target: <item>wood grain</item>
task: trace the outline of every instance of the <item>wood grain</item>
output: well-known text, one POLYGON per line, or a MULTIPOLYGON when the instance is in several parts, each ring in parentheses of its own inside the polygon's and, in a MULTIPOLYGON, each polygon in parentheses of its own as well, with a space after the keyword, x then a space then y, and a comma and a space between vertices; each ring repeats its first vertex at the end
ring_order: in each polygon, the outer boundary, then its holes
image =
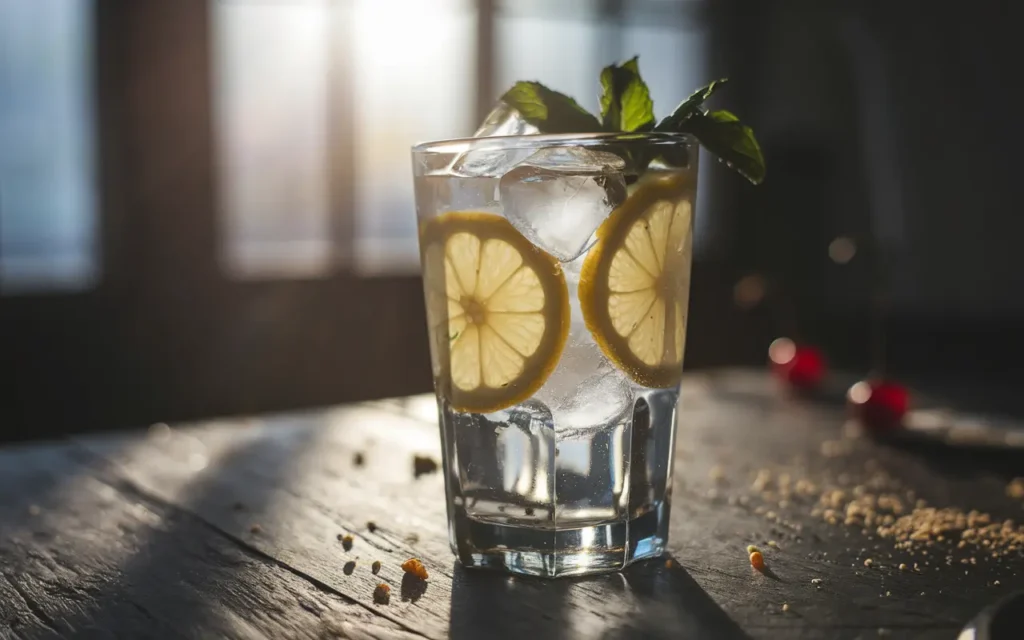
POLYGON ((763 375, 735 371, 688 377, 682 394, 670 546, 671 560, 642 563, 623 572, 586 579, 547 581, 466 570, 457 565, 448 547, 442 479, 437 473, 414 477, 413 455, 440 455, 435 410, 428 396, 296 414, 153 428, 146 434, 94 437, 64 444, 4 450, 0 455, 0 636, 27 637, 75 633, 88 636, 156 637, 543 638, 871 638, 884 628, 894 637, 948 638, 985 605, 1023 584, 1020 556, 946 566, 943 554, 913 555, 859 528, 828 524, 810 513, 817 496, 792 500, 785 508, 766 502, 750 483, 762 468, 826 486, 857 486, 880 476, 934 505, 986 511, 996 518, 1019 518, 1022 506, 1004 495, 1006 479, 1018 473, 1018 460, 876 441, 850 432, 842 408, 828 402, 791 400, 778 392, 763 375), (413 555, 425 562, 431 578, 424 584, 404 579, 399 564, 413 555), (763 576, 751 570, 744 549, 749 543, 763 548, 772 573, 763 576), (381 580, 393 586, 390 604, 375 604, 371 593, 381 580), (924 561, 936 560, 921 573, 898 570, 898 564, 924 561), (337 537, 355 536, 347 552, 337 537), (383 562, 379 576, 369 570, 374 559, 383 562))

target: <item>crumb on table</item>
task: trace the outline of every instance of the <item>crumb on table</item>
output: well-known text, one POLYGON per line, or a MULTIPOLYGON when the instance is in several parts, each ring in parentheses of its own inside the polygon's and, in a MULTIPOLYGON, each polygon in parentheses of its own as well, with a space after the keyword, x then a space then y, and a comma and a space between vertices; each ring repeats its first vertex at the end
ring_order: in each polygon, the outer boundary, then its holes
POLYGON ((751 565, 755 568, 760 571, 765 571, 765 558, 760 551, 756 551, 751 554, 751 565))
POLYGON ((405 573, 412 575, 422 580, 428 580, 428 574, 427 570, 421 561, 416 558, 410 558, 401 565, 401 567, 405 573))
POLYGON ((438 468, 438 463, 433 457, 416 454, 414 457, 413 464, 414 477, 418 478, 423 475, 434 473, 438 468))

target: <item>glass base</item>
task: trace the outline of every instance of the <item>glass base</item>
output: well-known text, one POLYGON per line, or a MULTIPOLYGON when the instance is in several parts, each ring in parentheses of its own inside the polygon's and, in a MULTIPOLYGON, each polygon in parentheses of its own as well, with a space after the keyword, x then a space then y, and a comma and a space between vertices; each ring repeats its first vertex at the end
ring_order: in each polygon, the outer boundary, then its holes
POLYGON ((618 571, 636 561, 660 556, 664 551, 667 536, 669 507, 664 503, 631 520, 596 524, 571 529, 538 527, 534 522, 528 527, 509 520, 501 522, 471 518, 462 513, 454 513, 453 550, 465 567, 500 570, 518 574, 551 578, 585 575, 618 571))

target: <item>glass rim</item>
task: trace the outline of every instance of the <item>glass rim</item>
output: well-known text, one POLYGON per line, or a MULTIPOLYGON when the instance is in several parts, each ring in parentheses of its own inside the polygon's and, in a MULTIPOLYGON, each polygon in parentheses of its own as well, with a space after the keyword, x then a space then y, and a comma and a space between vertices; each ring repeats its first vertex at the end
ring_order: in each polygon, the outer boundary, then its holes
POLYGON ((624 132, 598 132, 594 133, 534 134, 458 138, 421 142, 412 147, 412 154, 444 153, 444 154, 511 149, 537 149, 549 147, 619 145, 679 145, 694 146, 699 143, 691 133, 645 132, 634 133, 624 132))

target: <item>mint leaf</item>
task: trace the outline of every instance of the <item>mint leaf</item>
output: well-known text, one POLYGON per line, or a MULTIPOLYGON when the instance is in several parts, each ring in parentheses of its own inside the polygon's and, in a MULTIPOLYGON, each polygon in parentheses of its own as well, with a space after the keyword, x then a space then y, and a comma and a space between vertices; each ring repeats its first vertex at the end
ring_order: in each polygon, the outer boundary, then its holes
POLYGON ((550 89, 538 82, 519 81, 500 98, 509 105, 515 108, 526 121, 535 126, 543 133, 591 133, 600 130, 600 125, 596 118, 584 109, 574 100, 566 95, 550 89))
POLYGON ((693 134, 707 150, 716 155, 754 184, 760 184, 764 179, 766 170, 765 163, 761 150, 751 128, 741 123, 735 115, 725 110, 719 110, 704 114, 699 112, 691 116, 686 120, 682 129, 693 134))
POLYGON ((641 77, 638 68, 638 56, 620 65, 609 65, 602 70, 600 80, 603 90, 600 102, 603 127, 607 130, 617 132, 646 131, 653 127, 655 119, 652 102, 648 87, 641 77))
POLYGON ((704 101, 710 98, 717 89, 727 82, 728 78, 721 78, 697 90, 677 106, 673 113, 666 117, 655 127, 656 131, 680 132, 684 122, 694 115, 702 113, 700 108, 704 101))

